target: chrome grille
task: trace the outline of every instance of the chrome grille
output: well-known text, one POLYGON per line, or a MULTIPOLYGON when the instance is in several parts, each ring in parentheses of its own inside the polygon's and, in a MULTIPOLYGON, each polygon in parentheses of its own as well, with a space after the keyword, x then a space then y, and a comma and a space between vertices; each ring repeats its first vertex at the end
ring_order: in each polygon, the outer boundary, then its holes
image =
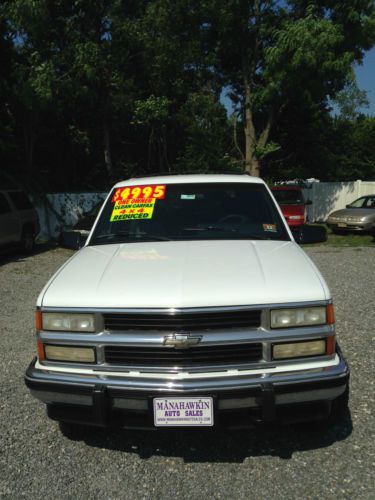
POLYGON ((190 331, 195 330, 225 329, 232 328, 259 328, 261 319, 261 310, 232 310, 229 311, 180 312, 182 311, 159 313, 103 313, 105 329, 112 331, 141 330, 175 331, 186 330, 190 331))
POLYGON ((256 362, 262 359, 262 343, 243 343, 245 344, 205 346, 194 347, 189 349, 177 349, 166 347, 139 347, 117 346, 105 346, 104 350, 106 363, 116 365, 138 366, 143 365, 156 366, 181 367, 188 366, 192 367, 200 365, 214 365, 256 362))

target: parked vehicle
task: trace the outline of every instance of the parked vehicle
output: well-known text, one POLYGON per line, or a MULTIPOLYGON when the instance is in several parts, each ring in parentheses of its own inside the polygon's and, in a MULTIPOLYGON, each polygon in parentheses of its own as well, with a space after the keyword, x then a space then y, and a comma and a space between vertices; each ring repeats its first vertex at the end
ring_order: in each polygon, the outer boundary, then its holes
POLYGON ((40 229, 38 216, 34 207, 25 192, 17 189, 9 189, 7 190, 0 190, 0 249, 2 250, 17 247, 21 248, 25 252, 31 252, 34 247, 36 237, 40 229))
POLYGON ((335 233, 341 233, 353 231, 358 232, 370 232, 375 233, 375 194, 360 197, 350 204, 346 205, 347 208, 332 212, 327 218, 327 226, 335 233))
POLYGON ((114 186, 83 247, 52 277, 39 296, 36 309, 37 355, 27 370, 25 381, 34 396, 46 404, 49 417, 61 422, 62 431, 70 435, 86 425, 105 427, 115 425, 127 428, 197 427, 252 425, 256 422, 278 420, 287 422, 326 417, 332 420, 343 417, 347 409, 349 369, 337 343, 332 298, 324 279, 312 262, 297 244, 264 182, 246 175, 181 175, 130 179, 114 186))
POLYGON ((283 185, 281 186, 274 186, 271 188, 272 192, 281 208, 283 214, 288 224, 292 228, 301 227, 307 220, 307 215, 306 206, 312 203, 311 201, 305 200, 302 189, 298 186, 283 185))
POLYGON ((102 205, 103 205, 103 199, 100 202, 94 205, 92 209, 84 214, 78 221, 75 225, 69 227, 69 226, 64 227, 60 235, 59 240, 61 246, 68 248, 75 248, 86 240, 90 232, 93 225, 102 205))

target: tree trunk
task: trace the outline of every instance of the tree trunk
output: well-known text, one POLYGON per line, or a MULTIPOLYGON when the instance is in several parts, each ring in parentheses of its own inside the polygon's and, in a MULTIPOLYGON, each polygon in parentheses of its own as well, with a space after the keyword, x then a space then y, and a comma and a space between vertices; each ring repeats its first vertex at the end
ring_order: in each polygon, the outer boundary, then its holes
POLYGON ((113 179, 113 169, 111 149, 110 136, 109 125, 107 117, 103 117, 103 136, 104 154, 104 158, 105 164, 109 179, 112 181, 113 179))
POLYGON ((148 153, 147 172, 150 173, 151 171, 152 161, 153 153, 154 133, 154 127, 155 126, 151 125, 150 135, 149 136, 148 149, 148 153))
POLYGON ((251 95, 251 91, 250 84, 247 77, 244 78, 245 100, 245 124, 244 128, 245 140, 245 171, 249 173, 253 176, 259 177, 260 173, 260 165, 259 161, 256 157, 255 151, 256 149, 256 140, 255 129, 253 121, 251 95))
POLYGON ((30 110, 24 115, 23 120, 24 143, 25 153, 25 159, 28 171, 33 171, 34 148, 35 142, 36 119, 36 115, 34 111, 30 110))

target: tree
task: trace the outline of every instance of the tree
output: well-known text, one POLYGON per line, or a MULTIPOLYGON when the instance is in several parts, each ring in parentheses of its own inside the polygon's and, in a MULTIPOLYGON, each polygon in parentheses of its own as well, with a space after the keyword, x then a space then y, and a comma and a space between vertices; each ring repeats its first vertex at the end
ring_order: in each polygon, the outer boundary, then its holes
POLYGON ((364 51, 372 46, 375 39, 375 16, 373 1, 361 0, 355 2, 290 0, 285 2, 266 0, 212 0, 209 4, 213 21, 212 30, 215 39, 216 67, 229 94, 242 116, 245 141, 245 170, 256 176, 260 173, 260 153, 264 154, 272 128, 285 110, 297 98, 304 98, 316 104, 326 104, 329 97, 333 97, 343 88, 354 61, 361 61, 364 51))
POLYGON ((230 145, 229 125, 225 110, 221 104, 220 105, 211 93, 192 93, 181 108, 179 115, 179 120, 184 125, 185 139, 185 145, 181 152, 177 162, 177 168, 183 172, 189 172, 198 171, 202 172, 230 170, 235 168, 229 157, 230 145))
MULTIPOLYGON (((374 39, 373 2, 362 0, 354 2, 323 1, 217 0, 4 0, 0 5, 0 53, 4 70, 0 82, 0 149, 5 164, 27 165, 32 177, 39 173, 41 182, 48 180, 52 189, 79 188, 96 185, 102 188, 120 177, 166 170, 225 170, 238 167, 258 175, 262 163, 262 173, 274 177, 275 173, 315 175, 311 170, 331 175, 335 149, 330 140, 336 132, 329 117, 329 105, 335 97, 346 106, 354 94, 349 80, 352 62, 361 60, 363 50, 370 47, 374 39), (235 114, 228 120, 220 99, 223 89, 230 95, 235 107, 235 114)), ((371 133, 366 128, 361 137, 371 133)), ((364 163, 355 171, 363 171, 364 163)))
POLYGON ((332 103, 337 106, 339 112, 341 117, 349 120, 353 120, 358 117, 362 110, 369 107, 369 102, 367 96, 367 92, 358 88, 354 71, 348 74, 348 78, 344 88, 337 94, 332 103))
POLYGON ((8 29, 13 37, 17 58, 13 71, 16 76, 17 100, 21 113, 17 121, 26 124, 30 146, 26 145, 28 163, 33 164, 32 153, 40 112, 51 106, 56 113, 61 109, 60 117, 67 121, 66 128, 74 132, 74 141, 90 133, 96 143, 101 143, 104 162, 110 182, 114 179, 111 140, 111 122, 116 112, 135 97, 127 94, 132 87, 134 61, 137 48, 135 43, 138 11, 143 9, 143 2, 124 2, 120 0, 94 0, 89 3, 83 0, 57 0, 53 2, 46 0, 15 0, 7 4, 7 15, 8 29))
POLYGON ((12 83, 12 78, 11 71, 13 63, 14 54, 12 41, 6 35, 6 24, 4 19, 0 14, 0 57, 2 68, 0 75, 0 159, 2 166, 11 161, 17 155, 13 132, 15 127, 14 118, 10 106, 12 83))
POLYGON ((334 180, 355 180, 359 179, 366 180, 374 180, 375 176, 375 152, 374 148, 375 138, 375 118, 367 117, 360 115, 353 119, 349 119, 342 117, 336 117, 332 118, 332 124, 327 139, 330 154, 328 156, 330 178, 334 180))

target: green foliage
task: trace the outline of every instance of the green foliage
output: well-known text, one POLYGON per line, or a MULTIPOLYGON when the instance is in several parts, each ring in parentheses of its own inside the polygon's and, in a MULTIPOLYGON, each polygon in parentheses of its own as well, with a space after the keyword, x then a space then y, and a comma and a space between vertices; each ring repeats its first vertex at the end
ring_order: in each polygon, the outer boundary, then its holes
POLYGON ((361 117, 357 111, 365 104, 365 97, 351 77, 353 63, 361 61, 363 54, 375 41, 374 2, 367 0, 348 2, 329 0, 292 0, 281 2, 270 0, 33 0, 3 0, 0 4, 0 55, 3 70, 0 77, 0 159, 8 173, 18 171, 20 176, 38 177, 50 189, 80 189, 90 185, 102 189, 121 177, 158 171, 206 171, 243 170, 245 145, 244 127, 249 119, 254 127, 252 154, 261 161, 264 175, 276 178, 311 176, 330 178, 370 176, 374 163, 371 144, 374 139, 373 119, 361 117), (228 118, 220 99, 223 89, 230 95, 236 110, 235 123, 228 118), (329 112, 330 101, 340 110, 340 118, 331 118, 329 112), (248 107, 251 117, 245 115, 245 83, 248 87, 248 107))
POLYGON ((337 180, 344 176, 347 180, 367 179, 374 180, 375 176, 375 118, 360 116, 353 121, 341 117, 333 119, 330 140, 330 153, 328 156, 330 163, 331 177, 337 180))
POLYGON ((280 145, 275 142, 271 141, 269 141, 266 145, 262 147, 258 146, 256 149, 256 155, 259 159, 263 159, 268 155, 269 155, 278 151, 280 151, 281 147, 280 145))
POLYGON ((194 93, 189 96, 186 102, 182 107, 180 113, 180 119, 184 126, 186 137, 185 147, 182 154, 177 160, 177 168, 181 171, 195 171, 206 172, 212 171, 230 170, 234 167, 233 162, 227 154, 226 144, 227 140, 227 119, 225 111, 212 95, 201 93, 194 93))
POLYGON ((170 101, 165 97, 156 97, 153 95, 144 100, 136 100, 134 104, 134 123, 140 125, 150 124, 157 123, 164 123, 168 119, 169 115, 169 111, 170 101))
POLYGON ((369 107, 369 103, 366 91, 360 90, 357 85, 354 72, 349 73, 347 82, 344 88, 339 92, 337 94, 334 100, 334 104, 336 104, 342 117, 349 120, 353 120, 359 116, 361 110, 369 107))

